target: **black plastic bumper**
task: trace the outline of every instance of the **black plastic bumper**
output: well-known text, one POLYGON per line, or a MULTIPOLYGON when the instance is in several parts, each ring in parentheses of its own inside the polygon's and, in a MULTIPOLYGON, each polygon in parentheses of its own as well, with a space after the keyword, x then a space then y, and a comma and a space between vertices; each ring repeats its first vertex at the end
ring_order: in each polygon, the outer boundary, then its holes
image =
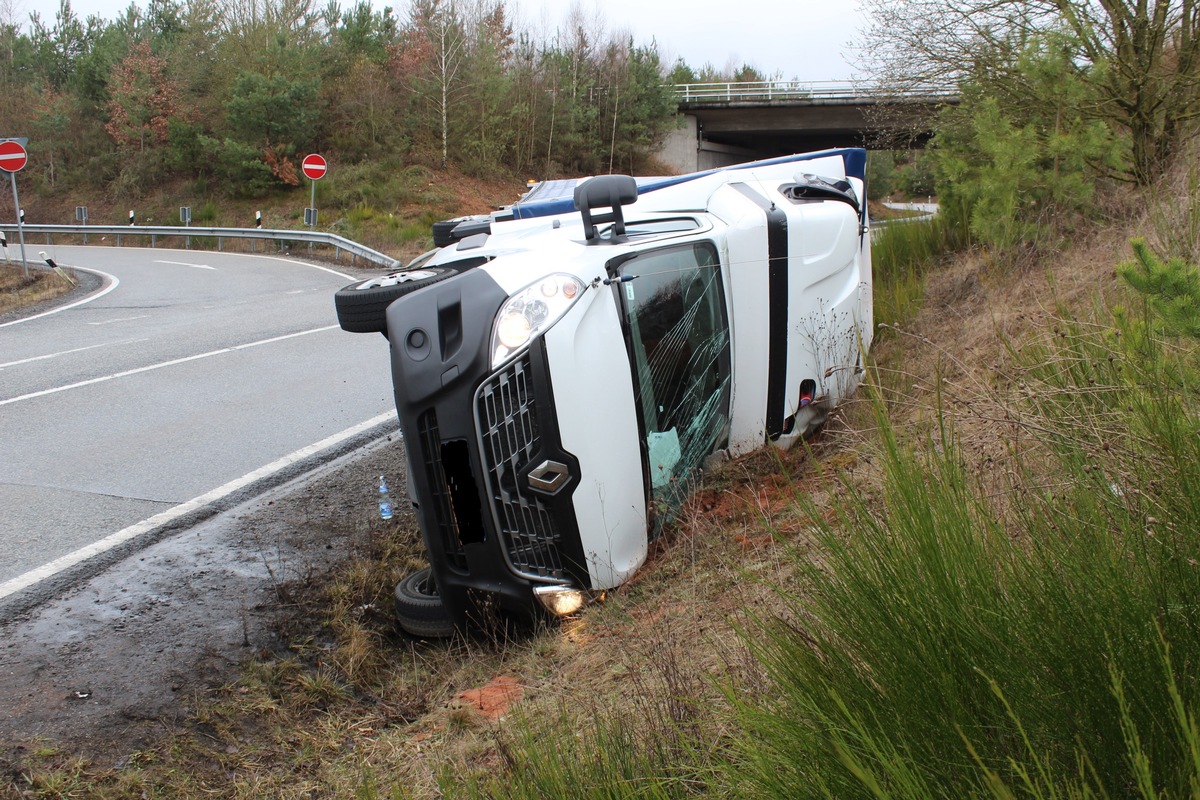
POLYGON ((441 598, 458 626, 490 625, 497 612, 533 617, 539 610, 531 589, 538 584, 567 582, 584 589, 590 585, 571 496, 579 482, 579 462, 561 446, 545 353, 541 340, 493 372, 489 355, 492 321, 508 295, 483 270, 472 270, 396 300, 387 310, 395 399, 412 471, 408 479, 418 505, 416 513, 441 598), (551 492, 529 474, 549 464, 563 476, 551 492))

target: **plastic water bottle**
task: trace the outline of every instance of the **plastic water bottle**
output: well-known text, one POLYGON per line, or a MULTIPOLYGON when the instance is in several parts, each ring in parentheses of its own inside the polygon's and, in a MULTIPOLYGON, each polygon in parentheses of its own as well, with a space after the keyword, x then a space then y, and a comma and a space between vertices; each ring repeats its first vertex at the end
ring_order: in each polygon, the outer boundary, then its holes
POLYGON ((381 475, 379 481, 379 486, 378 490, 379 496, 379 505, 380 515, 383 520, 389 520, 393 517, 394 509, 389 489, 386 482, 385 477, 381 475))

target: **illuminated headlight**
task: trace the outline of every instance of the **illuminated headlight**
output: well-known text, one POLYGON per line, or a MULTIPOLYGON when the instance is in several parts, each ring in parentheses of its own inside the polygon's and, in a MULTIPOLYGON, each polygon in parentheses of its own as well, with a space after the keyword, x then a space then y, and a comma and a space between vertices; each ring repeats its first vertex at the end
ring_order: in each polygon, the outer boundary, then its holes
POLYGON ((555 616, 561 617, 568 616, 577 612, 587 603, 604 599, 605 592, 585 591, 571 586, 561 585, 545 585, 535 587, 533 591, 535 596, 545 609, 555 616))
POLYGON ((560 319, 581 295, 585 286, 575 277, 564 274, 554 274, 514 294, 504 303, 496 317, 492 339, 492 367, 497 366, 526 345, 536 336, 549 328, 560 319))

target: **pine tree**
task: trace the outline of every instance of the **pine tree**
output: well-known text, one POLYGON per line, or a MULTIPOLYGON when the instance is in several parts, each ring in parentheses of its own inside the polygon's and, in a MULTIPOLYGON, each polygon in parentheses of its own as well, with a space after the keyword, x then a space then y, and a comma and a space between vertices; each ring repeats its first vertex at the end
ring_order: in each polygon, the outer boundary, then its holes
POLYGON ((1136 290, 1146 296, 1151 309, 1161 320, 1167 333, 1200 339, 1200 271, 1182 258, 1173 257, 1164 262, 1151 250, 1144 239, 1139 238, 1131 241, 1136 259, 1124 262, 1118 266, 1118 273, 1136 290))

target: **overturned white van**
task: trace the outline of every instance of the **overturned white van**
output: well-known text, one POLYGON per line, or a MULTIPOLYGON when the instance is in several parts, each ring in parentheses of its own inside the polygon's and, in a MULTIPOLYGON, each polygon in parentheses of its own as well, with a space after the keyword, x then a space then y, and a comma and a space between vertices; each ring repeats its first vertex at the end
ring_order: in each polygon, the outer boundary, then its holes
POLYGON ((408 484, 431 566, 396 586, 397 610, 402 627, 417 635, 439 635, 504 616, 571 613, 590 598, 624 583, 644 563, 650 542, 684 497, 704 460, 715 453, 741 454, 771 442, 785 447, 811 431, 859 382, 872 331, 872 277, 863 149, 839 149, 779 158, 684 176, 648 179, 614 176, 541 184, 505 212, 447 222, 438 232, 445 245, 391 275, 346 286, 335 297, 340 321, 345 330, 384 332, 389 340, 396 403, 409 459, 408 484))

